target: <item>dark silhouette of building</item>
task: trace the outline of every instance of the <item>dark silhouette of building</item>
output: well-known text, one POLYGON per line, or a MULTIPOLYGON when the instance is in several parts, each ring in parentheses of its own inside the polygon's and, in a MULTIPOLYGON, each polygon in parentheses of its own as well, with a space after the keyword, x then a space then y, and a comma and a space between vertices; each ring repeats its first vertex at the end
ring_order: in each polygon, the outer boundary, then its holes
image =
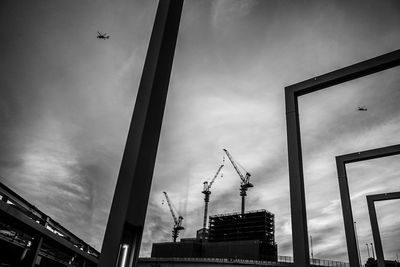
MULTIPOLYGON (((391 260, 386 260, 384 261, 385 267, 400 267, 400 262, 395 261, 391 260)), ((366 261, 365 267, 378 267, 378 263, 377 260, 371 257, 372 258, 368 258, 367 263, 366 261)))
POLYGON ((173 257, 182 258, 213 258, 236 259, 271 261, 277 261, 277 247, 274 236, 274 214, 264 210, 258 210, 256 211, 250 211, 243 214, 237 213, 217 215, 209 217, 209 230, 205 229, 200 229, 197 233, 197 237, 193 238, 181 239, 181 242, 173 243, 174 242, 156 243, 153 244, 151 256, 159 258, 169 258, 173 257))

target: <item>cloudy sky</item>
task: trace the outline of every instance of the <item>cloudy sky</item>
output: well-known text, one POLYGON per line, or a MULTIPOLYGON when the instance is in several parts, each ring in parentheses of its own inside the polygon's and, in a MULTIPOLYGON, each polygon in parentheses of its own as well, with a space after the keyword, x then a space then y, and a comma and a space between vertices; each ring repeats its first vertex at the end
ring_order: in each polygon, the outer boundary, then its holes
MULTIPOLYGON (((284 96, 284 87, 289 85, 400 48, 400 2, 396 0, 372 1, 206 0, 186 0, 184 6, 148 209, 141 251, 141 256, 149 256, 152 242, 171 241, 172 218, 163 200, 162 191, 167 191, 178 212, 184 217, 185 230, 181 237, 193 237, 202 226, 203 206, 202 182, 212 178, 223 159, 222 148, 227 148, 236 160, 252 174, 252 183, 256 186, 248 191, 247 210, 266 209, 276 214, 276 239, 280 255, 292 255, 284 96)), ((157 5, 156 0, 116 1, 101 0, 65 1, 54 0, 10 1, 0 3, 0 127, 0 180, 100 251, 127 132, 157 5), (112 35, 108 41, 96 39, 97 30, 112 35)), ((334 156, 338 155, 400 143, 400 89, 400 71, 398 67, 300 98, 300 114, 306 187, 309 232, 313 239, 314 258, 348 261, 334 156), (356 110, 359 105, 367 105, 368 111, 360 112, 356 110)), ((367 257, 366 244, 372 241, 365 195, 399 190, 399 155, 387 158, 348 165, 348 173, 353 208, 363 260, 367 257)), ((217 214, 240 211, 239 178, 229 162, 225 162, 223 178, 219 177, 213 185, 208 214, 217 214)), ((393 259, 400 253, 399 200, 376 203, 385 256, 393 259)))

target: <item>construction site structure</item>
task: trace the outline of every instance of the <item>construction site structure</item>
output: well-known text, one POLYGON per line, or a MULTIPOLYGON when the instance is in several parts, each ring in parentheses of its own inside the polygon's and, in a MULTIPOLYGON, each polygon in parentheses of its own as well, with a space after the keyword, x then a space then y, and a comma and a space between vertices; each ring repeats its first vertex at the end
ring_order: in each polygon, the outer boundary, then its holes
POLYGON ((234 213, 215 215, 209 217, 209 234, 208 241, 211 242, 234 241, 245 240, 259 240, 271 245, 275 244, 274 214, 263 209, 244 213, 245 214, 238 213, 234 213))
POLYGON ((240 191, 240 195, 242 199, 241 206, 241 214, 243 215, 245 212, 245 196, 246 198, 248 188, 255 186, 251 183, 250 182, 250 177, 251 175, 247 170, 245 175, 243 175, 235 162, 229 152, 225 149, 222 150, 225 152, 229 159, 239 176, 241 180, 240 191))
MULTIPOLYGON (((221 170, 224 166, 222 163, 219 168, 212 180, 211 180, 209 184, 206 180, 203 184, 203 190, 202 192, 205 196, 204 200, 205 202, 204 214, 203 227, 204 231, 206 231, 207 217, 208 209, 208 205, 211 192, 210 190, 212 185, 218 176, 221 170)), ((221 175, 222 177, 222 174, 221 175)), ((205 238, 205 235, 204 236, 205 238)))
MULTIPOLYGON (((184 238, 179 242, 153 243, 151 257, 158 258, 208 258, 231 259, 257 260, 277 262, 277 245, 275 244, 274 229, 274 214, 264 210, 248 211, 242 215, 241 213, 234 213, 211 216, 209 218, 209 233, 208 240, 203 240, 199 235, 195 238, 184 238)), ((203 229, 199 229, 198 234, 202 232, 203 229)))
POLYGON ((174 221, 174 225, 173 227, 172 234, 173 242, 176 242, 177 237, 179 236, 179 232, 182 230, 184 230, 184 228, 182 225, 182 223, 183 217, 178 214, 178 218, 177 218, 173 209, 169 198, 167 193, 165 192, 163 192, 165 196, 167 202, 172 216, 174 221))

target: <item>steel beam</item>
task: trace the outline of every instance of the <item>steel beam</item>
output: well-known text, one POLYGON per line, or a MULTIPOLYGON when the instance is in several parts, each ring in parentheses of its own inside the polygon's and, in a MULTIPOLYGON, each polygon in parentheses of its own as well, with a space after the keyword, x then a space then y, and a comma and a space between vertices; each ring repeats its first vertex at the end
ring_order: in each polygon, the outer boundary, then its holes
MULTIPOLYGON (((302 155, 300 129, 298 101, 298 97, 304 95, 327 88, 331 86, 355 79, 400 65, 400 49, 390 53, 367 60, 323 75, 318 76, 296 84, 291 85, 285 88, 286 119, 287 125, 287 133, 288 155, 291 210, 293 246, 294 264, 300 267, 306 267, 310 266, 309 255, 308 236, 306 210, 304 186, 302 155)), ((349 258, 351 267, 358 267, 358 261, 349 258)))
POLYGON ((376 256, 377 256, 378 267, 385 267, 385 264, 382 244, 379 229, 377 217, 374 202, 377 201, 400 199, 400 192, 390 192, 392 193, 387 193, 371 195, 366 196, 368 207, 371 226, 375 247, 376 256))
POLYGON ((342 208, 345 230, 349 259, 351 267, 358 266, 359 264, 359 258, 353 220, 353 215, 352 210, 348 183, 348 179, 346 171, 346 164, 374 159, 396 155, 400 154, 400 145, 394 145, 381 148, 368 150, 360 152, 352 153, 339 156, 336 157, 336 161, 338 176, 342 208))
POLYGON ((99 263, 99 267, 117 266, 119 252, 127 253, 125 266, 135 266, 138 258, 150 190, 165 105, 181 15, 183 0, 160 0, 157 10, 147 54, 137 96, 123 156, 105 234, 99 263))
POLYGON ((336 157, 336 161, 337 169, 339 184, 339 188, 341 200, 343 218, 346 238, 347 247, 349 262, 351 267, 359 267, 360 261, 357 246, 356 235, 354 227, 354 222, 352 210, 347 175, 346 170, 345 163, 336 157))
POLYGON ((297 98, 290 90, 286 90, 286 111, 287 133, 288 150, 289 170, 290 199, 291 207, 292 234, 294 265, 301 267, 306 267, 310 265, 308 239, 307 220, 304 185, 301 142, 299 123, 298 103, 297 98))
POLYGON ((297 96, 305 95, 316 91, 352 80, 395 67, 400 65, 400 49, 394 51, 374 58, 351 65, 347 67, 336 70, 310 79, 291 85, 287 87, 291 92, 297 96))

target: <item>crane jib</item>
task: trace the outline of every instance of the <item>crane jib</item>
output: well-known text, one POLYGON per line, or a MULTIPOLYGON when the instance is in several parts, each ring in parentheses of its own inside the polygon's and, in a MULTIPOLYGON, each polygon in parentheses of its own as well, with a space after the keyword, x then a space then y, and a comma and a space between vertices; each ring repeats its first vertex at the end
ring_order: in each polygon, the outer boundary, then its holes
POLYGON ((242 181, 242 183, 247 184, 249 183, 249 180, 251 175, 250 173, 246 171, 246 175, 244 176, 241 172, 230 153, 225 149, 222 150, 226 153, 226 154, 228 158, 232 164, 239 176, 242 181))

